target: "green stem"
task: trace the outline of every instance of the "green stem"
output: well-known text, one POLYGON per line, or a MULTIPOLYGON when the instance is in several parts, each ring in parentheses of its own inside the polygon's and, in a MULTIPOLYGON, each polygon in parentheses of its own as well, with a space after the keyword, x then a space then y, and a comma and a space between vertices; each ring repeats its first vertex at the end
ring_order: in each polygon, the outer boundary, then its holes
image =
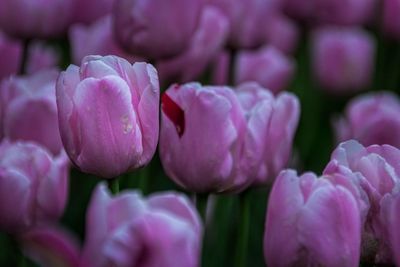
POLYGON ((114 178, 110 180, 108 180, 108 186, 111 192, 115 195, 119 193, 119 181, 118 177, 116 178, 114 178))
POLYGON ((196 206, 199 213, 204 223, 204 226, 206 223, 206 214, 207 210, 208 194, 204 194, 198 193, 200 194, 196 194, 196 206))
POLYGON ((240 195, 240 224, 238 228, 238 238, 236 248, 236 254, 235 267, 247 267, 247 257, 249 237, 250 214, 250 197, 248 192, 245 192, 240 195))
POLYGON ((21 256, 21 257, 19 261, 18 267, 26 267, 27 266, 27 262, 25 257, 22 255, 21 256))
POLYGON ((139 171, 139 183, 138 187, 142 192, 144 196, 147 192, 148 190, 148 185, 149 185, 148 181, 149 177, 149 169, 147 166, 139 171))

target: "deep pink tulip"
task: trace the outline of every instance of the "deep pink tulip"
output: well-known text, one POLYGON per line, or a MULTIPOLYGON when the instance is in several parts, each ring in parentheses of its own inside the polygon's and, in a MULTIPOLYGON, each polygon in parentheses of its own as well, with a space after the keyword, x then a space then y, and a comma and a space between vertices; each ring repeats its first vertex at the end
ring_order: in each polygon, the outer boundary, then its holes
MULTIPOLYGON (((300 105, 297 97, 289 93, 282 93, 275 97, 269 91, 255 83, 246 83, 241 85, 236 89, 236 93, 244 111, 248 122, 248 130, 254 138, 255 142, 251 139, 250 140, 253 144, 252 152, 258 155, 262 154, 262 158, 257 171, 255 184, 265 184, 272 181, 287 164, 291 153, 292 145, 300 114, 300 105)), ((249 143, 248 147, 252 147, 249 143)))
POLYGON ((193 35, 188 48, 182 53, 169 59, 163 60, 157 63, 157 68, 162 82, 169 81, 188 82, 194 80, 200 76, 208 65, 223 47, 228 33, 229 27, 226 17, 217 9, 213 7, 205 7, 202 12, 198 27, 193 35))
POLYGON ((114 29, 118 40, 126 49, 134 53, 147 58, 155 59, 174 56, 182 52, 188 45, 192 36, 195 31, 200 20, 201 12, 204 0, 116 0, 114 11, 114 29))
POLYGON ((112 20, 111 16, 106 16, 97 20, 90 25, 89 26, 80 24, 73 25, 69 31, 69 37, 71 44, 71 51, 74 64, 80 64, 84 57, 90 55, 99 55, 103 56, 110 55, 115 55, 126 59, 131 62, 138 61, 138 59, 124 51, 117 42, 112 31, 112 20))
POLYGON ((91 23, 104 16, 111 14, 112 10, 115 0, 74 0, 73 22, 84 23, 90 24, 91 23))
POLYGON ((254 81, 269 89, 275 93, 275 94, 287 88, 294 74, 295 66, 295 62, 277 49, 271 46, 267 46, 255 51, 246 51, 240 52, 237 56, 235 70, 235 80, 236 84, 250 81, 254 81))
POLYGON ((44 0, 2 0, 0 3, 0 28, 10 35, 26 38, 41 37, 47 37, 56 36, 64 33, 71 20, 72 11, 75 0, 44 0))
POLYGON ((390 198, 397 192, 400 184, 400 160, 400 150, 389 145, 374 145, 366 147, 353 140, 351 140, 340 144, 332 154, 331 160, 323 174, 330 175, 337 173, 338 168, 332 166, 340 166, 342 169, 341 173, 350 171, 358 176, 355 184, 361 192, 362 199, 365 203, 369 202, 369 207, 363 229, 363 247, 367 251, 363 251, 363 257, 372 258, 375 263, 391 263, 391 256, 389 253, 390 242, 387 232, 387 222, 382 217, 382 213, 384 213, 386 208, 385 199, 390 198), (376 244, 373 248, 369 247, 371 243, 376 244))
POLYGON ((366 146, 374 144, 388 144, 400 148, 400 101, 396 95, 388 92, 382 92, 380 93, 368 94, 356 97, 347 105, 345 116, 335 122, 336 129, 336 133, 338 141, 344 141, 350 139, 356 139, 364 145, 366 146))
POLYGON ((282 172, 278 177, 269 196, 264 239, 264 253, 267 265, 276 267, 283 266, 321 266, 334 267, 359 266, 361 231, 360 212, 356 200, 351 192, 343 186, 333 184, 327 179, 322 178, 318 179, 313 173, 307 173, 299 177, 295 171, 288 170, 282 172))
POLYGON ((375 43, 371 35, 362 29, 354 28, 345 28, 325 27, 317 30, 313 33, 312 40, 312 64, 314 76, 322 88, 334 94, 347 94, 364 89, 370 85, 374 68, 375 43))
POLYGON ((45 44, 45 43, 39 41, 35 41, 29 45, 26 66, 25 70, 27 74, 37 72, 43 70, 55 68, 59 65, 60 57, 57 50, 54 48, 45 44))
POLYGON ((56 82, 59 74, 58 70, 46 70, 35 73, 28 76, 14 76, 2 82, 0 86, 0 135, 13 140, 24 140, 36 142, 44 146, 54 154, 56 155, 63 149, 58 125, 57 110, 55 91, 56 82))
POLYGON ((56 87, 58 111, 61 137, 65 148, 70 158, 82 171, 95 174, 107 178, 115 177, 127 171, 135 169, 145 165, 149 162, 154 154, 158 140, 159 108, 159 86, 157 73, 152 65, 144 63, 136 63, 132 65, 124 59, 114 56, 87 56, 82 61, 81 66, 70 65, 67 70, 61 73, 56 87))
POLYGON ((381 0, 383 6, 382 9, 383 12, 382 17, 382 24, 383 30, 385 34, 395 39, 400 40, 400 16, 397 15, 400 13, 400 1, 396 0, 381 0))
POLYGON ((105 266, 126 267, 132 266, 149 267, 163 266, 168 267, 198 267, 202 238, 202 227, 200 218, 195 209, 185 196, 174 193, 158 193, 151 195, 145 199, 138 192, 132 191, 123 192, 115 197, 111 197, 105 185, 101 183, 95 190, 88 208, 86 222, 86 236, 82 259, 88 266, 95 267, 105 266))
POLYGON ((9 75, 17 74, 19 70, 22 58, 22 54, 23 50, 21 42, 8 37, 0 31, 0 57, 3 63, 0 66, 0 81, 5 78, 11 76, 9 75))
POLYGON ((266 39, 266 34, 270 19, 280 7, 280 1, 272 0, 207 0, 207 2, 217 7, 228 17, 230 25, 230 30, 229 45, 236 48, 252 48, 257 47, 265 43, 266 39))
POLYGON ((42 226, 36 227, 28 231, 23 233, 18 238, 24 253, 26 256, 38 264, 43 267, 52 267, 56 266, 71 267, 76 267, 80 266, 80 249, 78 241, 74 237, 74 236, 65 230, 57 226, 51 225, 44 225, 42 226))
POLYGON ((12 143, 4 139, 0 146, 0 227, 3 231, 15 233, 24 230, 33 226, 55 221, 60 218, 63 213, 67 198, 69 163, 65 154, 62 153, 56 157, 52 155, 42 147, 33 143, 25 142, 12 143))

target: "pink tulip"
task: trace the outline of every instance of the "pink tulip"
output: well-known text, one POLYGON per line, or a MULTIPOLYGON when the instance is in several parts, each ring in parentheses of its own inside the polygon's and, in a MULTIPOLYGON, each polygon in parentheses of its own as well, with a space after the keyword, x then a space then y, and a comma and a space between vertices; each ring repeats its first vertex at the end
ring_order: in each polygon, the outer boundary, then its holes
POLYGON ((267 30, 271 18, 281 6, 280 1, 272 0, 207 0, 207 2, 217 7, 228 17, 230 25, 230 30, 229 45, 235 48, 254 48, 264 44, 267 30))
POLYGON ((196 29, 200 19, 203 2, 202 0, 171 0, 167 1, 163 0, 116 0, 114 11, 114 28, 118 41, 128 50, 134 53, 147 58, 156 59, 174 56, 182 52, 189 44, 191 38, 196 29))
POLYGON ((161 81, 172 81, 187 82, 192 81, 199 77, 213 58, 215 57, 222 48, 225 43, 229 27, 227 20, 218 9, 211 7, 205 7, 202 12, 198 27, 193 35, 188 48, 182 53, 172 58, 160 61, 157 65, 161 81))
POLYGON ((255 83, 246 83, 239 86, 236 91, 239 100, 245 113, 248 123, 248 130, 257 141, 253 143, 254 147, 252 149, 253 153, 261 155, 262 159, 258 167, 258 171, 255 182, 257 184, 265 184, 272 181, 287 164, 291 153, 292 144, 299 119, 300 111, 300 105, 297 97, 289 93, 282 93, 275 97, 269 91, 255 83))
POLYGON ((298 27, 295 22, 284 16, 278 13, 272 16, 269 20, 267 27, 266 36, 266 40, 268 44, 273 46, 277 48, 283 52, 287 54, 293 53, 295 51, 299 38, 299 31, 298 27))
POLYGON ((105 16, 95 21, 95 22, 88 26, 80 24, 74 25, 69 29, 69 37, 71 44, 71 51, 74 64, 80 64, 84 57, 90 55, 99 55, 103 56, 110 55, 115 55, 126 59, 131 62, 137 61, 137 58, 125 52, 116 41, 112 29, 112 20, 111 16, 105 16))
POLYGON ((48 69, 56 68, 59 63, 60 59, 59 55, 57 50, 39 41, 35 41, 29 45, 26 66, 26 73, 32 73, 48 69))
POLYGON ((74 6, 73 17, 74 22, 90 24, 102 17, 111 14, 113 6, 116 1, 114 0, 84 0, 86 1, 78 0, 74 0, 75 4, 74 6))
POLYGON ((229 53, 226 51, 220 51, 216 57, 214 59, 211 64, 212 64, 212 76, 211 81, 212 79, 212 84, 217 85, 223 85, 228 84, 229 80, 229 66, 231 62, 231 58, 229 53))
POLYGON ((22 231, 33 226, 55 221, 60 218, 63 213, 67 198, 68 186, 68 161, 66 157, 63 153, 55 157, 43 148, 33 143, 23 142, 11 143, 5 139, 0 145, 0 228, 4 231, 13 233, 22 231))
POLYGON ((344 141, 350 139, 356 139, 364 145, 366 146, 374 144, 388 144, 400 148, 400 119, 398 115, 400 111, 400 102, 397 96, 388 92, 382 92, 380 93, 368 94, 356 97, 347 105, 345 116, 336 121, 336 133, 338 141, 344 141))
POLYGON ((14 76, 7 80, 4 80, 0 86, 0 111, 0 135, 8 138, 11 140, 24 140, 36 142, 44 146, 55 155, 59 153, 63 149, 58 124, 55 90, 56 81, 59 74, 58 70, 44 70, 28 76, 14 76))
POLYGON ((8 37, 0 31, 0 57, 4 63, 0 65, 0 81, 5 78, 11 75, 18 73, 20 66, 22 58, 22 44, 18 41, 8 37))
POLYGON ((282 171, 278 177, 269 196, 264 239, 264 254, 268 266, 323 266, 332 267, 359 266, 361 231, 360 212, 356 200, 351 192, 343 186, 333 184, 327 179, 322 178, 318 179, 313 173, 307 173, 299 177, 293 170, 282 171))
POLYGON ((271 46, 267 46, 256 51, 246 51, 240 52, 237 56, 235 70, 235 80, 236 84, 250 81, 254 81, 276 93, 286 89, 294 74, 295 66, 294 61, 286 56, 277 49, 271 46))
POLYGON ((381 1, 383 5, 382 10, 383 11, 382 18, 382 24, 383 30, 385 34, 395 39, 400 40, 400 16, 398 16, 398 15, 400 11, 400 1, 396 0, 384 0, 382 1, 381 1))
POLYGON ((80 266, 80 249, 77 241, 70 233, 59 227, 51 225, 45 225, 43 226, 36 227, 24 233, 18 238, 22 246, 25 255, 41 266, 46 267, 62 266, 65 267, 76 267, 80 266))
POLYGON ((338 94, 347 94, 364 89, 370 85, 374 67, 374 62, 375 44, 373 38, 367 32, 357 28, 342 28, 326 27, 318 30, 313 34, 312 43, 312 64, 314 75, 321 87, 331 93, 338 94))
POLYGON ((368 249, 363 253, 365 257, 372 258, 374 263, 382 263, 386 264, 391 263, 391 257, 388 253, 390 245, 389 238, 387 232, 387 222, 382 217, 387 205, 385 202, 397 192, 399 187, 400 167, 399 161, 400 157, 400 150, 394 147, 387 145, 374 145, 365 147, 353 140, 351 140, 340 144, 336 150, 332 153, 331 162, 323 173, 326 175, 331 175, 337 173, 337 168, 331 168, 335 165, 342 167, 342 171, 351 172, 358 176, 354 183, 358 188, 361 193, 362 200, 369 205, 363 229, 363 236, 368 238, 363 240, 363 247, 368 249), (369 248, 371 242, 377 244, 373 249, 369 248))
POLYGON ((175 193, 158 193, 151 195, 145 199, 136 191, 126 191, 115 197, 111 197, 104 184, 100 184, 95 190, 88 208, 86 224, 86 237, 82 257, 83 262, 92 267, 105 266, 126 267, 130 266, 153 267, 159 266, 170 267, 198 267, 201 245, 202 226, 199 216, 187 198, 175 193))
POLYGON ((152 65, 144 63, 136 63, 132 65, 124 59, 114 56, 88 56, 83 59, 81 66, 70 65, 65 71, 60 74, 56 88, 60 130, 62 140, 65 148, 70 158, 82 171, 95 174, 107 178, 112 178, 130 170, 136 169, 145 165, 150 161, 155 151, 158 139, 159 109, 159 87, 157 73, 152 65))
POLYGON ((41 37, 51 37, 63 34, 71 20, 72 11, 75 0, 54 0, 50 1, 36 0, 2 0, 0 3, 0 28, 10 35, 26 38, 41 37))

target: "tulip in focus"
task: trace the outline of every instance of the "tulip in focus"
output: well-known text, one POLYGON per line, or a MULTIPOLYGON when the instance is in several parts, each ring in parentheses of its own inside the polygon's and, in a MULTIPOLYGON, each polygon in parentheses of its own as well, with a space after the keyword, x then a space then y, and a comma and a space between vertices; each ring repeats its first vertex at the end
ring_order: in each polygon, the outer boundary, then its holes
POLYGON ((250 81, 254 81, 274 92, 275 94, 287 88, 294 74, 295 66, 295 62, 277 49, 271 46, 267 46, 256 51, 244 51, 239 53, 236 60, 235 73, 235 80, 236 84, 250 81))
POLYGON ((19 41, 13 39, 0 32, 0 57, 2 60, 2 64, 0 64, 0 81, 5 78, 11 75, 18 73, 20 66, 22 58, 22 54, 23 50, 22 45, 19 41))
POLYGON ((86 25, 78 24, 71 26, 69 33, 69 37, 71 44, 71 52, 74 64, 80 64, 84 57, 90 55, 99 55, 103 56, 110 55, 115 55, 126 59, 131 62, 138 61, 132 56, 125 52, 118 44, 112 31, 112 20, 111 16, 106 16, 97 20, 88 26, 86 25))
POLYGON ((150 59, 154 59, 170 57, 174 56, 182 52, 189 44, 191 38, 196 29, 199 22, 203 5, 203 0, 116 0, 113 14, 114 22, 114 30, 118 40, 124 48, 131 52, 150 59))
POLYGON ((352 139, 339 145, 332 154, 331 161, 324 171, 324 175, 344 174, 350 172, 358 176, 354 183, 357 187, 361 194, 361 200, 368 204, 369 206, 363 228, 363 249, 362 254, 363 258, 370 259, 370 264, 388 264, 392 263, 392 256, 390 253, 390 237, 387 231, 388 223, 383 215, 387 209, 387 200, 393 197, 399 191, 400 163, 399 165, 400 154, 400 150, 390 145, 373 145, 365 147, 352 139))
POLYGON ((162 119, 160 135, 160 155, 162 164, 167 175, 179 185, 192 192, 220 192, 241 191, 255 182, 264 182, 287 162, 294 130, 297 124, 299 108, 297 99, 291 95, 283 95, 275 99, 269 91, 255 84, 245 84, 235 91, 228 87, 220 86, 202 86, 196 83, 189 83, 181 86, 175 85, 170 87, 162 97, 162 119))
POLYGON ((65 71, 60 74, 56 87, 60 132, 65 149, 73 163, 83 171, 107 178, 113 178, 123 173, 146 165, 151 159, 155 151, 158 139, 159 109, 159 86, 157 73, 152 65, 144 63, 136 63, 132 65, 124 59, 114 56, 87 56, 82 61, 81 66, 70 65, 65 71))
POLYGON ((275 97, 269 91, 255 83, 245 83, 237 87, 236 92, 238 98, 245 113, 248 123, 248 129, 253 135, 258 137, 258 141, 253 149, 255 153, 262 155, 262 159, 258 167, 258 172, 254 183, 258 185, 272 182, 279 173, 288 163, 292 148, 292 144, 299 120, 300 114, 300 106, 298 98, 294 95, 290 93, 281 93, 275 97))
POLYGON ((63 149, 59 131, 55 89, 57 78, 59 73, 56 69, 42 71, 26 76, 14 76, 2 82, 0 86, 0 135, 13 140, 22 140, 33 141, 45 147, 56 155, 63 149))
POLYGON ((105 185, 100 183, 95 189, 87 211, 86 224, 86 237, 82 255, 82 267, 86 266, 97 267, 107 266, 124 267, 129 266, 152 267, 158 266, 169 267, 194 267, 198 266, 200 254, 202 235, 202 227, 200 218, 195 209, 186 197, 175 193, 157 193, 145 198, 135 191, 126 191, 112 198, 105 185))
POLYGON ((0 146, 0 229, 7 232, 12 233, 23 231, 34 226, 54 222, 62 216, 67 199, 69 163, 65 154, 61 153, 57 156, 53 156, 44 148, 33 143, 25 142, 20 142, 12 143, 4 139, 0 146))
POLYGON ((343 186, 335 185, 325 178, 318 178, 311 172, 298 177, 295 171, 285 170, 279 175, 273 187, 269 197, 264 238, 264 254, 267 265, 275 267, 294 266, 358 267, 359 265, 361 234, 360 213, 357 202, 352 193, 343 186))
POLYGON ((8 34, 22 38, 47 37, 51 37, 58 36, 64 33, 67 27, 71 21, 72 11, 75 0, 23 0, 2 0, 0 3, 0 28, 8 34))
POLYGON ((333 94, 350 94, 366 88, 370 85, 373 76, 374 64, 375 44, 371 35, 362 29, 352 28, 345 28, 325 27, 317 30, 313 33, 312 40, 312 64, 314 75, 322 89, 326 90, 333 94))
POLYGON ((400 192, 398 192, 392 196, 388 197, 384 200, 385 209, 382 213, 382 217, 384 218, 387 229, 388 237, 390 243, 391 251, 393 258, 393 262, 397 265, 395 266, 400 266, 400 234, 399 230, 400 218, 400 192))
POLYGON ((336 121, 336 133, 338 141, 344 141, 350 139, 355 139, 364 145, 367 146, 375 144, 388 144, 400 148, 400 102, 397 96, 388 92, 381 92, 379 93, 372 93, 356 97, 349 103, 346 109, 346 113, 344 117, 336 121))

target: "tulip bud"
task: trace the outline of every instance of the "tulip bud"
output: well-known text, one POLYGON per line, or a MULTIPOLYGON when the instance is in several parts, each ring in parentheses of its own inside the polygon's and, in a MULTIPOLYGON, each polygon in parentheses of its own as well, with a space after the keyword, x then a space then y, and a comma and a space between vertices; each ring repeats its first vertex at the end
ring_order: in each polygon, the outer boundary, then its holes
POLYGON ((382 93, 368 94, 356 97, 347 105, 345 116, 336 121, 336 133, 338 141, 343 141, 354 138, 366 146, 376 144, 388 144, 400 148, 400 119, 398 115, 400 111, 400 102, 397 96, 388 92, 384 92, 382 93))
POLYGON ((63 213, 67 198, 68 186, 68 161, 66 155, 62 153, 56 157, 52 156, 47 150, 33 143, 23 142, 11 143, 5 139, 0 145, 0 228, 5 231, 13 233, 25 230, 33 226, 42 224, 52 222, 60 218, 63 213))
POLYGON ((238 84, 249 81, 254 81, 276 93, 277 93, 287 88, 294 74, 295 65, 294 61, 286 56, 279 50, 271 46, 268 46, 256 51, 243 51, 238 54, 235 69, 235 78, 236 84, 238 84))
POLYGON ((119 267, 132 266, 151 267, 155 266, 174 267, 198 267, 201 245, 202 227, 200 218, 195 209, 186 197, 172 192, 151 195, 145 199, 136 191, 126 191, 115 197, 111 197, 104 184, 100 184, 95 190, 88 208, 86 224, 86 238, 81 260, 86 262, 88 266, 96 267, 105 266, 114 266, 119 267))
POLYGON ((325 266, 329 267, 348 266, 359 266, 361 231, 360 212, 356 200, 350 191, 340 185, 336 186, 326 179, 322 178, 318 179, 313 173, 307 173, 299 177, 294 171, 287 170, 282 172, 278 177, 273 187, 269 197, 264 238, 264 255, 268 266, 325 266))
POLYGON ((373 38, 365 31, 355 28, 335 28, 328 27, 317 30, 312 37, 312 64, 314 75, 321 87, 331 93, 338 94, 347 94, 364 89, 370 85, 373 76, 375 45, 373 38))
POLYGON ((188 46, 190 39, 198 24, 200 17, 203 4, 203 0, 140 0, 136 1, 130 0, 116 0, 114 11, 114 29, 118 40, 125 49, 146 58, 155 59, 174 56, 181 52, 188 46))
POLYGON ((35 73, 28 76, 15 76, 3 81, 0 87, 0 101, 1 105, 0 120, 0 135, 13 140, 20 140, 33 141, 45 147, 55 155, 59 153, 63 149, 58 124, 56 99, 55 94, 55 88, 56 82, 59 72, 54 70, 46 70, 35 73))
POLYGON ((8 62, 6 63, 0 64, 0 81, 5 78, 13 74, 16 74, 19 70, 22 58, 22 47, 21 43, 16 40, 12 39, 8 37, 4 34, 0 32, 0 58, 2 58, 3 62, 8 62))
POLYGON ((60 130, 62 140, 65 148, 70 158, 82 171, 95 174, 105 178, 112 178, 130 170, 136 169, 145 165, 150 161, 155 151, 158 139, 159 109, 159 87, 157 73, 152 65, 144 63, 136 63, 132 65, 126 60, 113 56, 88 56, 83 59, 80 67, 71 64, 67 70, 60 74, 56 88, 60 130))
POLYGON ((51 1, 33 0, 4 0, 0 2, 0 28, 10 35, 17 36, 22 38, 45 37, 51 37, 63 34, 71 20, 72 10, 75 0, 55 0, 51 1))

